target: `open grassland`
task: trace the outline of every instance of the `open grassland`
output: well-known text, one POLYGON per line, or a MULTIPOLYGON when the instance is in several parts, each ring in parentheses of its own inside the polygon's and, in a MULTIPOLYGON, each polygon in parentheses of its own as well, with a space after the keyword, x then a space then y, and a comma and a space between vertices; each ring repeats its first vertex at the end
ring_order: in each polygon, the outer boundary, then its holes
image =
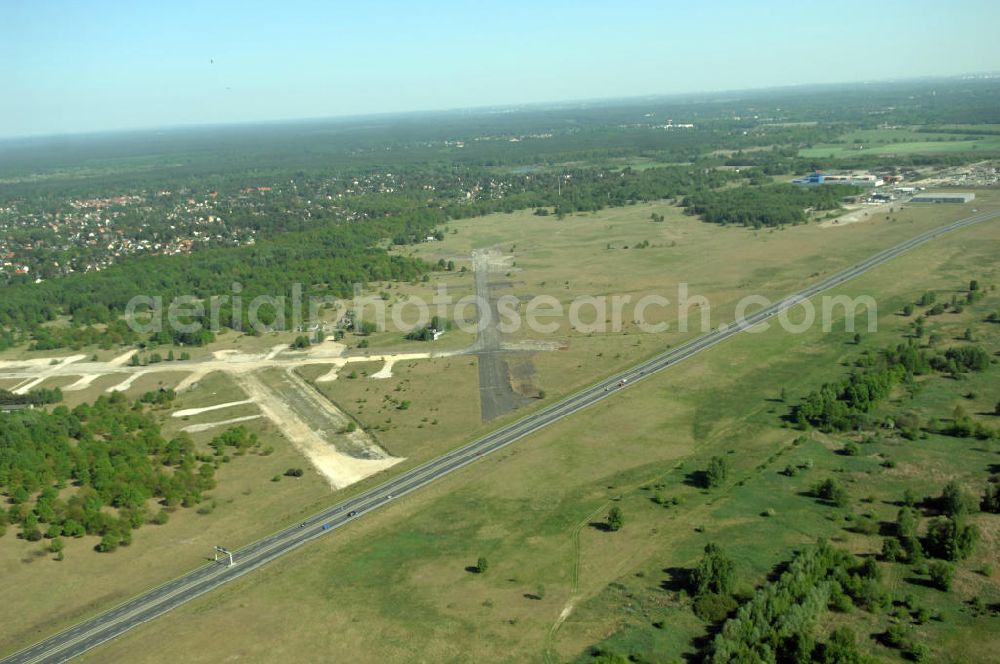
POLYGON ((968 131, 962 134, 950 133, 918 132, 909 127, 886 129, 858 130, 846 133, 836 142, 811 146, 798 150, 801 157, 820 157, 841 158, 870 153, 879 154, 922 154, 968 152, 981 152, 985 153, 1000 151, 1000 137, 988 134, 978 134, 977 130, 985 127, 970 125, 955 127, 968 131))
MULTIPOLYGON (((174 412, 243 401, 247 399, 247 395, 238 387, 230 376, 221 372, 213 372, 202 378, 194 389, 180 393, 171 405, 170 409, 164 412, 163 429, 165 435, 171 436, 176 435, 185 427, 197 424, 203 424, 257 414, 261 411, 253 404, 246 404, 180 417, 173 417, 174 412)), ((222 427, 210 434, 205 434, 208 438, 224 431, 226 427, 222 427)), ((269 424, 262 423, 254 423, 263 429, 271 428, 269 424)), ((243 426, 251 426, 244 423, 243 426)))
MULTIPOLYGON (((733 319, 735 300, 754 292, 774 299, 933 225, 969 214, 969 207, 941 209, 915 206, 876 216, 854 228, 794 227, 784 231, 754 232, 705 224, 669 205, 647 205, 568 217, 562 221, 525 212, 454 222, 444 241, 420 246, 421 256, 432 262, 454 260, 461 267, 474 250, 497 249, 512 257, 510 270, 491 273, 494 293, 519 296, 548 295, 568 307, 576 297, 663 294, 675 301, 678 282, 688 281, 691 297, 704 294, 711 304, 708 321, 712 327, 733 319), (648 217, 655 211, 667 216, 666 223, 652 223, 648 217), (649 239, 651 248, 623 249, 649 239)), ((480 424, 475 357, 452 357, 395 364, 392 379, 376 380, 369 377, 382 368, 381 363, 352 364, 340 371, 338 380, 313 384, 365 428, 394 456, 407 458, 403 467, 414 465, 494 428, 498 423, 480 424), (398 408, 403 401, 410 402, 405 410, 398 408)), ((702 321, 700 309, 691 307, 689 331, 679 332, 676 307, 661 308, 650 308, 650 323, 668 322, 671 328, 661 334, 642 333, 632 318, 626 317, 621 331, 581 332, 561 321, 555 339, 568 342, 566 350, 509 355, 512 373, 530 374, 524 394, 533 397, 540 388, 548 395, 562 395, 697 334, 702 321)), ((456 299, 469 293, 468 273, 440 273, 439 279, 408 294, 431 301, 428 292, 443 285, 456 299)), ((327 365, 300 369, 310 382, 327 372, 327 365)), ((526 329, 511 339, 552 340, 526 329)), ((981 195, 981 199, 1000 201, 993 191, 981 195)))
MULTIPOLYGON (((1000 281, 995 258, 1000 252, 1000 226, 995 222, 945 237, 839 288, 839 293, 877 295, 879 330, 855 343, 841 325, 792 336, 776 327, 761 334, 744 334, 445 479, 271 565, 89 654, 83 661, 160 662, 167 658, 147 645, 170 640, 172 660, 312 661, 336 657, 358 662, 415 661, 569 661, 597 642, 620 652, 652 653, 657 661, 678 661, 706 628, 675 590, 677 569, 694 565, 706 541, 719 542, 736 562, 740 589, 750 590, 797 547, 824 536, 855 552, 876 551, 880 539, 847 531, 847 514, 872 511, 877 519, 890 518, 904 488, 934 494, 950 478, 978 493, 998 457, 980 442, 935 436, 909 443, 885 433, 850 458, 836 453, 847 437, 814 433, 795 445, 799 432, 780 426, 790 405, 779 400, 781 386, 793 400, 844 374, 861 351, 899 342, 911 320, 897 313, 924 291, 937 290, 943 300, 975 278, 988 285, 1000 281), (833 509, 802 493, 815 482, 834 474, 848 485, 854 501, 849 509, 833 509), (691 485, 691 475, 715 455, 725 456, 731 467, 728 483, 711 493, 691 485), (616 534, 594 527, 614 504, 623 507, 627 525, 616 534), (781 470, 809 459, 813 467, 797 477, 786 477, 781 470), (666 508, 650 500, 655 494, 677 498, 678 505, 666 508), (468 571, 482 555, 491 563, 485 575, 468 571)), ((974 593, 988 603, 1000 600, 997 577, 976 573, 985 565, 998 565, 996 516, 974 515, 984 534, 977 555, 960 565, 954 589, 947 595, 908 580, 901 567, 881 565, 894 598, 909 594, 942 616, 916 628, 936 661, 988 662, 1000 644, 988 618, 972 616, 964 603, 974 593)), ((745 254, 730 254, 730 262, 746 262, 756 281, 780 287, 872 253, 890 241, 893 222, 874 222, 836 230, 792 229, 785 234, 823 232, 831 244, 807 258, 785 246, 794 273, 766 271, 756 242, 773 235, 771 250, 784 234, 743 234, 745 254)), ((931 376, 909 407, 929 412, 970 401, 979 420, 995 425, 995 418, 978 412, 999 398, 996 365, 965 383, 931 376)), ((1000 307, 996 290, 990 290, 985 301, 961 314, 945 314, 929 322, 928 331, 974 328, 985 347, 1000 345, 1000 327, 982 322, 986 311, 1000 307)), ((867 636, 884 628, 885 619, 858 611, 835 618, 858 628, 865 649, 888 661, 896 657, 867 636)), ((906 221, 906 237, 943 218, 906 221)), ((883 408, 900 407, 898 393, 883 408)), ((937 214, 962 214, 938 207, 937 214)))
MULTIPOLYGON (((812 224, 777 230, 752 231, 703 223, 668 204, 649 204, 569 216, 562 220, 521 212, 453 222, 444 241, 418 246, 416 254, 433 262, 469 256, 473 250, 495 249, 508 258, 509 270, 492 273, 495 295, 511 295, 523 299, 539 296, 555 298, 567 313, 573 302, 592 297, 606 299, 606 312, 596 313, 593 306, 580 306, 581 327, 571 327, 567 316, 537 319, 543 324, 556 323, 553 333, 530 330, 526 324, 506 339, 566 342, 566 351, 536 353, 530 358, 535 370, 534 386, 550 395, 563 394, 701 332, 703 319, 711 328, 734 320, 736 304, 747 295, 760 295, 774 300, 929 228, 969 215, 971 207, 907 206, 865 218, 862 222, 828 229, 812 224), (668 323, 664 332, 642 333, 633 305, 650 294, 668 298, 668 306, 650 305, 643 316, 649 325, 668 323), (620 330, 613 327, 613 296, 632 298, 623 308, 620 330), (653 213, 666 217, 661 224, 649 220, 653 213), (689 304, 683 305, 680 289, 686 287, 689 304), (688 329, 683 332, 680 317, 688 317, 688 329), (698 306, 698 296, 707 299, 709 307, 698 306)), ((1000 205, 1000 191, 978 191, 977 206, 1000 205)), ((523 303, 518 312, 526 321, 527 305, 523 303)), ((440 282, 450 285, 446 274, 440 282)))
POLYGON ((960 131, 966 133, 978 133, 991 134, 1000 133, 1000 124, 996 123, 986 123, 982 124, 946 124, 937 126, 936 129, 941 130, 960 131))
MULTIPOLYGON (((382 369, 382 363, 353 363, 343 370, 335 382, 312 382, 318 390, 359 423, 393 456, 407 459, 406 465, 414 465, 450 450, 480 433, 494 428, 496 424, 483 425, 480 420, 477 360, 469 355, 427 360, 397 362, 392 368, 392 378, 374 379, 370 376, 382 369)), ((326 366, 303 368, 300 373, 309 380, 323 373, 326 366)))
MULTIPOLYGON (((455 350, 465 349, 473 343, 475 336, 473 331, 454 328, 434 342, 409 341, 404 338, 407 331, 421 323, 428 324, 429 320, 421 320, 423 308, 427 318, 437 315, 447 319, 454 319, 456 302, 473 294, 473 275, 471 271, 471 255, 451 257, 455 264, 455 272, 441 271, 430 274, 427 282, 371 284, 367 287, 361 302, 352 305, 360 311, 361 320, 373 322, 385 320, 385 329, 380 329, 365 338, 348 332, 348 344, 355 348, 364 338, 371 350, 398 350, 412 352, 455 350), (447 285, 447 295, 453 300, 439 306, 436 302, 439 286, 443 283, 447 285), (467 272, 460 271, 463 266, 467 272)), ((371 352, 359 348, 356 352, 371 352)))

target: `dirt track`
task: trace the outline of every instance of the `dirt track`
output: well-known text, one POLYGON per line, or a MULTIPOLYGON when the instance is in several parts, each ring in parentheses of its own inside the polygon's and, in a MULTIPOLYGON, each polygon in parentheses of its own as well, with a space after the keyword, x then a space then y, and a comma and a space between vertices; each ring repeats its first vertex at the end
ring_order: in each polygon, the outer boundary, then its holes
POLYGON ((359 429, 351 434, 337 434, 338 429, 347 424, 348 418, 331 403, 310 387, 290 370, 287 370, 280 394, 264 383, 257 372, 248 372, 235 375, 239 385, 261 410, 308 460, 334 489, 345 487, 391 466, 403 460, 388 455, 372 441, 368 435, 359 429), (300 414, 303 408, 310 409, 311 420, 326 424, 324 428, 315 428, 300 414), (345 451, 340 450, 330 439, 341 441, 345 451))

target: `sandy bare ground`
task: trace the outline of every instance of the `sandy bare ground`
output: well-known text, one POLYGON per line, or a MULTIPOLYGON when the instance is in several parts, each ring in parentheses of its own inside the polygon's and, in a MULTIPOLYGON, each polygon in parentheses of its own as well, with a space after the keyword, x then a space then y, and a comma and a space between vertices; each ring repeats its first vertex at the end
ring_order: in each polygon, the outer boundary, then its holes
POLYGON ((343 344, 328 341, 304 351, 288 351, 287 345, 279 345, 265 353, 255 354, 232 350, 216 351, 210 358, 188 361, 164 362, 146 366, 131 366, 125 363, 136 353, 131 351, 106 362, 81 361, 88 356, 49 357, 20 360, 0 360, 0 379, 21 381, 16 388, 25 392, 48 378, 59 376, 71 376, 79 378, 70 388, 83 389, 97 378, 112 374, 124 374, 124 380, 107 391, 127 390, 140 375, 159 372, 188 372, 187 376, 174 388, 179 392, 192 386, 209 373, 219 371, 234 375, 273 367, 280 368, 299 367, 320 364, 334 365, 329 380, 336 376, 336 371, 353 362, 395 362, 461 355, 466 351, 411 352, 347 355, 343 344))
POLYGON ((118 384, 107 388, 106 392, 110 393, 116 391, 127 391, 135 381, 146 373, 149 373, 146 371, 141 371, 130 374, 125 380, 118 384))
POLYGON ((72 356, 54 357, 45 357, 29 359, 9 360, 0 360, 0 371, 32 371, 35 373, 47 373, 58 370, 67 365, 78 362, 87 357, 84 355, 70 355, 72 356), (56 360, 56 364, 52 363, 56 360))
POLYGON ((92 382, 100 376, 97 374, 89 374, 82 376, 74 383, 62 389, 65 391, 79 391, 88 388, 92 382))
MULTIPOLYGON (((403 459, 390 457, 361 431, 354 432, 356 440, 367 438, 367 450, 372 458, 359 458, 343 453, 294 412, 282 395, 271 390, 263 383, 255 372, 246 372, 235 375, 240 386, 262 411, 309 461, 334 489, 342 488, 395 465, 403 459)), ((327 405, 321 407, 325 410, 336 410, 327 400, 327 405)), ((338 412, 340 417, 347 421, 346 415, 338 412)))
POLYGON ((853 210, 837 218, 825 220, 819 224, 819 228, 835 228, 866 221, 888 213, 891 207, 897 207, 901 204, 897 202, 890 202, 885 204, 864 206, 853 210))
POLYGON ((571 598, 565 605, 558 617, 556 623, 552 626, 552 631, 557 630, 561 625, 571 614, 575 604, 575 598, 571 598))
POLYGON ((331 382, 336 380, 341 369, 348 364, 354 362, 384 362, 383 367, 377 372, 370 375, 371 379, 383 379, 392 377, 392 368, 395 363, 404 361, 446 357, 462 354, 462 351, 444 351, 432 353, 399 353, 331 358, 322 363, 329 363, 333 365, 329 371, 317 378, 315 382, 331 382))
POLYGON ((45 376, 29 379, 24 381, 15 387, 12 391, 15 394, 26 394, 46 379, 45 376))
POLYGON ((371 378, 376 379, 387 379, 392 377, 392 370, 393 366, 396 361, 395 359, 390 359, 385 361, 383 367, 377 372, 370 375, 371 378))
POLYGON ((123 366, 136 354, 136 350, 130 350, 124 353, 123 353, 108 361, 108 365, 118 367, 123 366))
POLYGON ((253 403, 250 399, 245 400, 229 402, 206 407, 185 409, 176 411, 172 413, 172 417, 179 418, 196 415, 207 412, 253 403))
POLYGON ((244 416, 216 422, 196 424, 183 427, 182 431, 189 433, 195 433, 210 430, 222 426, 226 426, 248 421, 259 419, 262 415, 256 414, 254 415, 244 416))
POLYGON ((7 365, 27 365, 34 375, 26 378, 23 382, 15 387, 12 392, 16 394, 25 394, 48 378, 56 375, 60 375, 62 370, 68 365, 84 359, 86 355, 75 355, 63 358, 42 358, 25 362, 13 361, 0 362, 0 366, 7 365))
POLYGON ((338 373, 342 367, 340 366, 334 365, 328 372, 316 378, 316 382, 322 382, 322 383, 335 381, 338 377, 338 373))

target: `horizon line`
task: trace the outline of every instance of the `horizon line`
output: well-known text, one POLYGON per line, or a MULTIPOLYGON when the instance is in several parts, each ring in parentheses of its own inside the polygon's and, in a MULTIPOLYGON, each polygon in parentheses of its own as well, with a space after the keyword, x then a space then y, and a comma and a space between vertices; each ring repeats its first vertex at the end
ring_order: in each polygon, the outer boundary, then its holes
POLYGON ((589 104, 616 105, 630 102, 678 100, 686 98, 708 102, 715 101, 704 97, 711 95, 746 95, 752 93, 787 91, 799 89, 825 89, 845 87, 970 79, 987 80, 1000 78, 1000 71, 982 71, 943 75, 927 75, 821 83, 797 83, 749 88, 705 90, 686 92, 636 94, 620 97, 593 97, 533 102, 509 102, 479 106, 462 106, 443 108, 352 113, 224 122, 196 122, 173 125, 153 125, 125 128, 101 129, 47 133, 0 135, 0 144, 24 141, 108 136, 125 134, 278 125, 371 119, 382 119, 452 114, 486 115, 500 111, 515 112, 530 110, 556 110, 561 107, 573 106, 580 107, 589 104))

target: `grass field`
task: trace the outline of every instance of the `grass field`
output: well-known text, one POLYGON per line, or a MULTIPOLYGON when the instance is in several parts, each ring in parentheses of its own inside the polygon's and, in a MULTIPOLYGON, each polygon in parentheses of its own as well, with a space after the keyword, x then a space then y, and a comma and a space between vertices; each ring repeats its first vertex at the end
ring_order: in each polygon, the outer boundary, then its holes
MULTIPOLYGON (((475 357, 458 356, 437 359, 399 362, 394 365, 392 378, 372 380, 369 376, 382 368, 382 363, 364 363, 352 364, 342 371, 336 382, 312 383, 317 389, 364 426, 390 455, 407 459, 407 465, 414 465, 443 453, 495 425, 484 426, 480 421, 480 406, 478 392, 478 372, 475 357)), ((320 365, 299 371, 309 381, 321 375, 327 367, 320 365)))
MULTIPOLYGON (((458 232, 441 242, 419 246, 415 253, 431 261, 467 256, 475 249, 497 248, 513 262, 508 275, 496 274, 495 279, 508 282, 502 292, 522 298, 545 296, 556 298, 566 311, 580 297, 607 297, 610 319, 612 296, 629 296, 633 304, 648 294, 668 297, 669 306, 647 308, 645 319, 652 324, 667 322, 670 327, 662 333, 641 333, 626 305, 620 330, 587 331, 572 328, 564 316, 553 334, 542 334, 523 327, 511 339, 557 340, 568 343, 567 351, 534 353, 535 385, 552 395, 562 394, 688 338, 700 330, 702 309, 695 306, 684 308, 691 322, 687 333, 679 330, 679 286, 686 285, 690 297, 703 296, 709 301, 709 323, 713 327, 733 320, 736 303, 746 295, 757 294, 775 300, 812 280, 821 278, 935 225, 970 214, 967 206, 946 209, 911 206, 858 223, 836 228, 821 228, 816 225, 757 232, 705 224, 672 206, 651 204, 571 216, 561 221, 524 212, 453 222, 450 226, 458 232), (665 216, 663 224, 649 221, 654 212, 665 216), (648 240, 650 247, 639 249, 633 247, 648 240)), ((998 191, 979 191, 976 203, 982 206, 1000 203, 998 191)), ((583 323, 601 322, 592 309, 584 308, 580 316, 583 323)))
MULTIPOLYGON (((261 411, 253 404, 235 406, 222 410, 210 411, 178 418, 167 415, 176 411, 205 407, 213 405, 244 401, 248 397, 235 383, 232 378, 222 372, 213 372, 202 378, 196 388, 179 394, 164 417, 163 426, 164 435, 173 436, 185 427, 195 424, 202 424, 256 414, 261 411)), ((226 429, 223 427, 210 434, 205 434, 208 438, 221 432, 226 429)), ((255 423, 259 427, 263 426, 259 423, 255 423)), ((267 431, 261 431, 266 435, 267 431)))
MULTIPOLYGON (((672 578, 664 569, 692 565, 707 541, 720 541, 737 563, 741 587, 748 590, 797 547, 823 535, 855 551, 871 551, 874 541, 844 530, 844 514, 797 493, 833 472, 850 483, 855 509, 887 518, 904 485, 931 493, 952 477, 979 491, 996 453, 979 444, 935 437, 909 444, 885 436, 854 458, 835 454, 843 439, 814 433, 805 444, 793 445, 797 432, 780 427, 787 405, 776 401, 782 385, 793 398, 848 372, 848 362, 864 349, 897 342, 909 321, 896 313, 924 290, 938 289, 943 300, 975 278, 988 285, 1000 281, 995 258, 1000 252, 1000 231, 995 221, 934 242, 839 289, 847 295, 876 294, 879 302, 879 333, 864 336, 860 348, 842 328, 791 335, 778 330, 739 337, 480 462, 345 529, 89 654, 83 661, 164 661, 148 644, 171 639, 173 660, 312 661, 329 657, 358 661, 573 661, 599 641, 621 651, 654 652, 658 661, 678 661, 705 627, 677 595, 662 588, 672 578), (687 475, 718 453, 731 460, 731 482, 712 494, 687 484, 687 475), (627 525, 616 534, 593 527, 614 503, 623 506, 627 525), (787 479, 777 471, 809 457, 815 464, 805 475, 787 479), (678 497, 682 504, 668 510, 649 500, 654 492, 678 497), (486 575, 466 571, 483 554, 491 563, 486 575), (897 461, 894 470, 878 465, 885 455, 897 461), (668 627, 660 631, 650 625, 661 618, 668 627)), ((641 293, 681 274, 727 303, 746 290, 784 293, 928 227, 968 213, 963 209, 904 210, 895 221, 877 220, 836 229, 798 228, 768 234, 712 227, 672 213, 663 226, 641 221, 650 210, 637 207, 599 217, 573 217, 560 222, 513 215, 503 217, 506 229, 482 219, 468 222, 434 252, 513 243, 529 291, 568 294, 597 285, 641 293), (679 246, 652 250, 604 250, 605 242, 629 243, 674 233, 679 246), (532 240, 533 224, 551 241, 532 240)), ((989 602, 1000 599, 996 578, 975 573, 985 563, 995 564, 997 527, 989 518, 977 516, 985 533, 978 557, 961 565, 955 591, 944 597, 885 572, 895 594, 913 593, 945 618, 919 627, 937 661, 986 661, 1000 644, 1000 635, 963 608, 972 592, 989 602)), ((542 382, 554 395, 681 337, 648 335, 631 357, 636 335, 614 335, 592 343, 565 330, 571 350, 534 356, 542 382)), ((936 377, 909 406, 930 411, 967 401, 978 412, 998 399, 996 366, 958 386, 936 377)), ((948 335, 972 323, 995 349, 1000 329, 975 319, 1000 304, 993 290, 983 307, 967 310, 967 320, 948 314, 929 323, 948 335)), ((366 398, 361 378, 335 387, 348 400, 366 398)), ((881 627, 857 612, 842 618, 873 632, 881 627)), ((890 662, 892 654, 866 639, 865 647, 890 662)))
POLYGON ((817 145, 799 150, 799 156, 806 157, 842 158, 866 153, 899 155, 968 152, 992 153, 1000 150, 1000 136, 986 134, 980 135, 976 133, 977 126, 968 126, 968 134, 918 132, 911 128, 856 130, 841 136, 837 142, 817 145))

